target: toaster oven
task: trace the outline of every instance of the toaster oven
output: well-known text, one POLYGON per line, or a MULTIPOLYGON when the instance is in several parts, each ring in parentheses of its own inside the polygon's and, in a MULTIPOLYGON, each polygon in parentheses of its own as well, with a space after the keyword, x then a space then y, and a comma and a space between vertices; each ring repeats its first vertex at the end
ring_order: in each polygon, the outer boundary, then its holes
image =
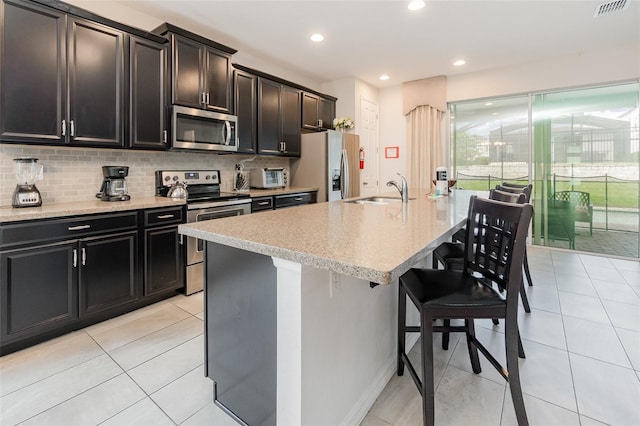
POLYGON ((252 188, 267 189, 280 188, 285 187, 284 168, 259 168, 250 170, 250 185, 252 188))

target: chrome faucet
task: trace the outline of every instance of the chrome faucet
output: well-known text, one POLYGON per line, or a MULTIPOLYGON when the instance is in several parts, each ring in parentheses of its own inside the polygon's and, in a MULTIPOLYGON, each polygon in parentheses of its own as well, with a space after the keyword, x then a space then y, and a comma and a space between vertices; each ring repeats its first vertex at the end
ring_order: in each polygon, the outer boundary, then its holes
POLYGON ((408 203, 409 198, 408 189, 408 185, 406 180, 404 176, 403 177, 400 173, 396 173, 401 177, 401 186, 400 186, 394 181, 389 181, 385 184, 388 186, 393 186, 399 191, 403 203, 408 203))

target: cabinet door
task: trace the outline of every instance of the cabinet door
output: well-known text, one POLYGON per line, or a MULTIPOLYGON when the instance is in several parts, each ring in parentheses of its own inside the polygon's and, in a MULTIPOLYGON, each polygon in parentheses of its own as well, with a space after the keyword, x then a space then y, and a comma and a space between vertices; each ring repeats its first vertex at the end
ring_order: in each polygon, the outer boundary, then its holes
POLYGON ((63 14, 31 4, 6 0, 0 3, 0 18, 2 22, 0 38, 2 45, 0 52, 0 140, 25 143, 32 142, 36 143, 59 144, 65 143, 62 137, 62 121, 65 117, 66 71, 66 18, 63 14))
POLYGON ((257 145, 257 77, 253 75, 240 71, 235 70, 234 77, 235 97, 234 95, 235 110, 238 122, 238 153, 256 153, 257 145))
POLYGON ((333 121, 335 118, 335 101, 330 100, 325 98, 319 98, 319 119, 322 122, 320 128, 327 129, 333 129, 333 121))
POLYGON ((130 87, 129 134, 129 146, 135 148, 166 149, 167 145, 167 105, 166 86, 167 46, 141 39, 130 37, 129 70, 130 87))
POLYGON ((77 241, 63 243, 10 251, 0 252, 0 319, 1 323, 0 340, 3 344, 37 335, 74 322, 78 318, 77 273, 73 258, 77 258, 77 241))
POLYGON ((280 95, 281 85, 266 79, 258 78, 258 153, 263 154, 280 154, 279 148, 281 140, 281 122, 280 95))
POLYGON ((102 146, 118 147, 123 145, 124 51, 124 33, 108 27, 78 19, 70 18, 69 31, 69 98, 70 118, 68 131, 70 136, 69 143, 73 145, 102 146))
POLYGON ((314 130, 318 129, 319 125, 319 104, 320 100, 319 97, 313 94, 304 92, 302 95, 302 128, 314 130))
POLYGON ((105 237, 81 239, 79 256, 80 266, 79 297, 80 317, 86 316, 135 301, 138 297, 136 273, 137 259, 136 253, 137 243, 137 231, 105 237))
POLYGON ((173 226, 155 229, 150 229, 145 231, 145 274, 144 295, 148 296, 168 290, 180 288, 184 286, 184 278, 183 245, 180 244, 180 237, 177 226, 173 226))
POLYGON ((212 110, 228 113, 230 111, 231 75, 230 59, 229 55, 224 54, 215 49, 204 46, 205 63, 204 72, 206 98, 207 102, 206 108, 212 110))
POLYGON ((284 147, 283 154, 289 156, 300 156, 301 134, 301 130, 300 126, 301 120, 301 91, 287 86, 282 86, 281 101, 282 105, 281 109, 282 139, 285 143, 284 147))
POLYGON ((201 70, 203 66, 203 62, 201 52, 201 44, 186 38, 176 35, 172 35, 172 71, 173 78, 172 97, 172 104, 187 106, 198 108, 202 108, 203 94, 203 83, 201 70))

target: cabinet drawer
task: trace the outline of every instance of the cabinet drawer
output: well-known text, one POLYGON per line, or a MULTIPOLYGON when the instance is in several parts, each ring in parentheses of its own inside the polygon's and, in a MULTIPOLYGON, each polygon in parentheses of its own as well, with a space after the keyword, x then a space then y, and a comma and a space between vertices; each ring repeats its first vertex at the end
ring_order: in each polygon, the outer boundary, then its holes
POLYGON ((315 203, 315 193, 297 193, 295 194, 281 195, 275 197, 275 207, 276 209, 285 207, 289 207, 306 204, 315 203))
POLYGON ((252 212, 267 210, 272 210, 274 205, 273 201, 273 197, 269 196, 268 197, 264 197, 252 198, 251 208, 252 212))
POLYGON ((149 211, 144 211, 144 227, 155 226, 159 226, 173 224, 177 224, 184 223, 184 211, 182 207, 177 208, 173 207, 172 208, 148 210, 149 211))
POLYGON ((8 224, 0 226, 0 243, 2 249, 36 243, 97 235, 107 232, 111 233, 138 229, 137 211, 127 212, 104 215, 95 215, 26 222, 15 224, 8 224))

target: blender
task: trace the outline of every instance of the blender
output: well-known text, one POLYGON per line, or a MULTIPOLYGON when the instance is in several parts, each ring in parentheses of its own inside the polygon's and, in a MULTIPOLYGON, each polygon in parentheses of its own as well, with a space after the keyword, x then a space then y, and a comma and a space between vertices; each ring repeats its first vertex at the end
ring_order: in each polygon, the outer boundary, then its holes
POLYGON ((13 194, 12 207, 34 207, 42 205, 41 195, 35 185, 35 180, 39 177, 42 172, 43 166, 37 164, 38 158, 17 158, 13 160, 14 162, 14 168, 15 174, 18 184, 13 194))

